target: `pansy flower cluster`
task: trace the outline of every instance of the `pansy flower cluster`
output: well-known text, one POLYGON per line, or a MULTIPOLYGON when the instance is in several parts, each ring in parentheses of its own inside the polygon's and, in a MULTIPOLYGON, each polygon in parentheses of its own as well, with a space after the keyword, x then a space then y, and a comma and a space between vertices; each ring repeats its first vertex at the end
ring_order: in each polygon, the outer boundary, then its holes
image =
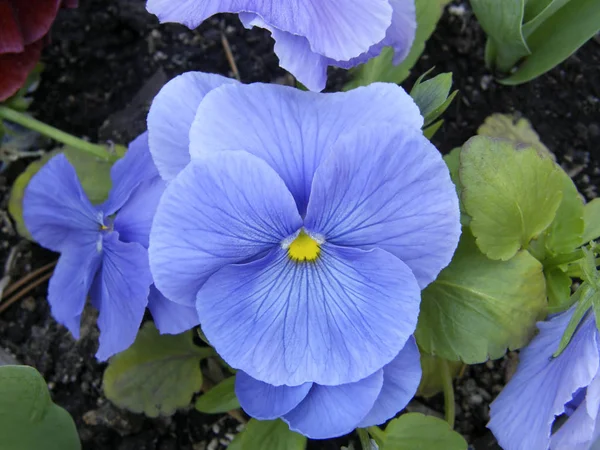
POLYGON ((100 312, 100 358, 105 358, 131 345, 147 304, 161 332, 179 332, 199 322, 206 337, 228 364, 237 370, 236 391, 242 406, 250 415, 262 419, 282 418, 291 428, 315 439, 345 434, 357 427, 382 423, 402 409, 415 394, 421 375, 419 353, 413 336, 419 312, 420 293, 450 261, 460 236, 458 199, 441 155, 421 133, 423 119, 411 97, 397 85, 376 84, 346 93, 318 94, 275 85, 245 85, 220 76, 191 72, 169 81, 154 100, 148 118, 148 135, 140 136, 113 169, 113 189, 103 206, 89 204, 66 157, 57 155, 32 180, 25 199, 25 222, 37 242, 62 254, 48 292, 54 316, 76 334, 87 292, 100 312))

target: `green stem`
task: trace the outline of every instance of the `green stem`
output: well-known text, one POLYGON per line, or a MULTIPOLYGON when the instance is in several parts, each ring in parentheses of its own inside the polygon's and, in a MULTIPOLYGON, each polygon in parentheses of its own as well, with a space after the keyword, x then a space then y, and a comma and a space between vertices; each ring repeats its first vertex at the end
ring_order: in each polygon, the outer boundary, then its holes
POLYGON ((447 361, 440 359, 441 365, 444 397, 445 417, 451 428, 454 428, 455 418, 455 399, 453 386, 453 382, 448 363, 447 361))
POLYGON ((377 443, 380 447, 384 445, 385 439, 385 432, 378 427, 376 426, 372 426, 367 428, 369 433, 377 443))
POLYGON ((361 444, 362 450, 371 450, 372 447, 370 437, 368 432, 367 429, 363 428, 358 428, 357 431, 359 438, 361 444))
POLYGON ((106 147, 97 144, 91 143, 71 135, 46 124, 25 114, 4 106, 0 106, 0 119, 4 119, 40 133, 48 137, 64 144, 70 147, 84 151, 104 160, 113 161, 118 159, 117 155, 110 153, 106 147))

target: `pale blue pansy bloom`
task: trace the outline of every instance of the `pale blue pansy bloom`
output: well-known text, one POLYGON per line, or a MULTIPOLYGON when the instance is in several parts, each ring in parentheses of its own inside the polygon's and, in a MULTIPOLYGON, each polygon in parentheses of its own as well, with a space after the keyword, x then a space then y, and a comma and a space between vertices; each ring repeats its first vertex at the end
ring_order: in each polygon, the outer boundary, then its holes
POLYGON ((244 25, 249 28, 255 26, 269 30, 275 41, 275 51, 279 57, 281 66, 296 76, 305 86, 314 91, 322 91, 326 83, 328 66, 351 68, 379 55, 384 47, 389 46, 394 49, 394 62, 399 63, 407 56, 413 42, 417 26, 414 0, 234 0, 148 0, 146 8, 163 22, 179 22, 193 29, 215 13, 238 13, 244 25))
POLYGON ((32 179, 25 192, 23 203, 24 221, 33 238, 41 245, 61 254, 48 288, 48 298, 54 318, 68 328, 75 337, 79 337, 80 319, 88 294, 93 304, 99 311, 98 325, 101 332, 97 357, 102 361, 133 344, 147 305, 151 311, 159 329, 167 333, 177 333, 193 327, 198 321, 194 309, 168 301, 152 284, 147 251, 150 227, 158 202, 166 183, 159 177, 149 153, 146 132, 132 142, 125 156, 111 168, 112 189, 106 202, 98 206, 92 205, 84 192, 74 168, 62 153, 48 161, 32 179))
POLYGON ((186 73, 167 84, 153 102, 148 121, 150 149, 161 176, 169 183, 159 203, 150 236, 150 265, 157 287, 171 300, 197 308, 203 332, 225 361, 240 371, 236 386, 242 407, 259 418, 283 417, 293 429, 316 439, 346 434, 355 427, 383 422, 403 408, 415 392, 420 378, 419 355, 412 337, 419 313, 420 293, 450 261, 460 236, 459 209, 455 190, 440 154, 421 133, 423 119, 411 97, 397 85, 377 84, 345 93, 318 94, 275 85, 243 85, 212 74, 186 73))

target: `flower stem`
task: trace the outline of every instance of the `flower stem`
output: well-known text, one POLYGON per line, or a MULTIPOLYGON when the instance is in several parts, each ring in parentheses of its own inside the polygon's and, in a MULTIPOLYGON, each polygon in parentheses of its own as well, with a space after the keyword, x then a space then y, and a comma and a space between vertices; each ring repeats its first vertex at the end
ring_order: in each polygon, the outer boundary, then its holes
POLYGON ((451 428, 454 428, 455 418, 455 400, 452 376, 448 365, 448 361, 444 360, 440 360, 442 372, 441 373, 443 385, 444 398, 445 416, 446 420, 449 424, 451 428))
POLYGON ((370 437, 368 432, 367 429, 363 428, 359 428, 355 431, 357 431, 361 445, 362 450, 371 450, 372 447, 370 437))
POLYGON ((7 107, 0 105, 0 119, 4 119, 22 126, 37 132, 66 145, 70 147, 84 151, 104 160, 113 161, 119 158, 118 156, 110 153, 106 147, 98 144, 91 143, 64 132, 46 124, 30 116, 7 107))
POLYGON ((367 428, 369 433, 381 448, 381 445, 382 447, 385 440, 385 432, 380 428, 376 426, 371 426, 367 428))

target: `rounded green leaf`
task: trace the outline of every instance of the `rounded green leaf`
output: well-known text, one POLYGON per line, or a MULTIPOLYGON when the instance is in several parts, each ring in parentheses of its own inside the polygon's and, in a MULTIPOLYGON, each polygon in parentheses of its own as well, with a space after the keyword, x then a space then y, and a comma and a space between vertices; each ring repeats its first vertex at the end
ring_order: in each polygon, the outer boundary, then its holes
POLYGON ((581 245, 585 244, 600 237, 600 198, 595 198, 584 206, 584 232, 580 244, 581 245))
POLYGON ((461 435, 452 430, 448 423, 438 418, 417 413, 409 413, 403 415, 398 418, 391 421, 386 428, 385 433, 385 437, 382 450, 467 450, 467 443, 461 435))
POLYGON ((30 450, 34 449, 55 450, 81 450, 81 445, 74 422, 68 412, 52 402, 44 379, 34 368, 25 366, 1 366, 0 371, 0 448, 14 450, 30 450))
POLYGON ((198 411, 209 414, 213 414, 224 413, 241 407, 235 393, 235 376, 226 379, 209 390, 197 399, 195 406, 198 411))
POLYGON ((548 306, 548 314, 554 314, 564 311, 571 306, 571 290, 572 280, 563 270, 558 267, 555 267, 544 271, 545 275, 547 288, 548 306))
POLYGON ((290 431, 288 426, 281 420, 260 421, 255 419, 251 419, 242 432, 234 441, 236 450, 304 450, 306 446, 306 437, 294 432, 290 431))
POLYGON ((450 265, 440 273, 438 279, 423 291, 421 309, 416 334, 418 344, 426 352, 449 360, 462 361, 468 364, 480 363, 503 356, 507 348, 516 349, 526 345, 535 330, 535 322, 545 314, 546 302, 546 287, 541 263, 525 251, 521 251, 508 261, 496 261, 488 259, 478 249, 472 236, 464 229, 458 248, 450 265))
POLYGON ((561 169, 549 158, 543 157, 533 148, 519 149, 511 142, 477 136, 467 142, 460 153, 460 165, 459 176, 463 188, 461 198, 467 213, 471 218, 470 227, 481 251, 491 259, 510 260, 521 248, 526 248, 531 240, 536 238, 549 227, 555 217, 562 200, 562 184, 561 169))
POLYGON ((137 413, 144 413, 151 418, 161 415, 171 415, 178 409, 189 405, 193 395, 201 389, 203 379, 199 360, 214 354, 213 349, 197 346, 193 343, 192 330, 178 335, 160 335, 153 323, 147 322, 140 331, 133 345, 128 349, 112 358, 104 374, 103 383, 105 396, 116 405, 137 413))

